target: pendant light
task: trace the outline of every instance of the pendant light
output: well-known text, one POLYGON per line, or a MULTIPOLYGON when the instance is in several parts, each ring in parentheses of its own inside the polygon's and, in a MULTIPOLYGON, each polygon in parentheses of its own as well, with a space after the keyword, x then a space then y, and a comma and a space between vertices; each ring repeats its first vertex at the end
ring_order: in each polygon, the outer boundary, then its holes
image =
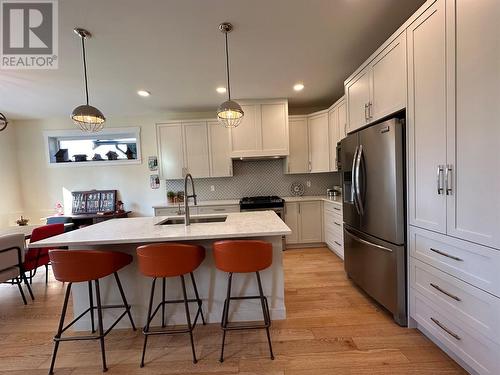
POLYGON ((232 31, 233 27, 231 24, 226 22, 219 25, 219 30, 225 34, 225 44, 226 64, 227 84, 228 100, 220 105, 217 111, 218 120, 220 124, 227 128, 235 128, 241 123, 244 113, 240 105, 236 102, 231 99, 230 79, 229 72, 229 65, 228 42, 228 33, 232 31))
POLYGON ((72 111, 71 117, 75 124, 78 125, 81 130, 85 132, 98 132, 102 130, 104 126, 105 118, 101 111, 93 106, 89 105, 88 83, 87 76, 86 56, 85 47, 85 39, 91 37, 90 31, 80 28, 75 28, 74 31, 81 39, 82 43, 83 67, 84 73, 86 104, 77 107, 72 111))

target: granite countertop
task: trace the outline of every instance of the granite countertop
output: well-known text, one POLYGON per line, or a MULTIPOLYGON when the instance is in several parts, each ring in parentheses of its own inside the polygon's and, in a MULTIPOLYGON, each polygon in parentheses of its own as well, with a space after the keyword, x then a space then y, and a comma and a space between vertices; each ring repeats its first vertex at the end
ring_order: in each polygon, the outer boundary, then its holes
POLYGON ((91 245, 161 242, 166 241, 183 241, 209 239, 240 238, 252 237, 281 236, 291 234, 290 228, 272 211, 256 211, 252 212, 230 213, 224 215, 194 215, 190 217, 216 217, 227 216, 226 222, 194 223, 187 227, 183 224, 165 225, 155 225, 169 218, 177 218, 176 216, 144 217, 116 219, 103 222, 30 244, 31 248, 40 247, 80 246, 91 245))
POLYGON ((329 198, 325 196, 295 196, 291 197, 284 197, 285 202, 291 202, 312 201, 322 201, 342 205, 342 196, 337 196, 330 198, 329 198))

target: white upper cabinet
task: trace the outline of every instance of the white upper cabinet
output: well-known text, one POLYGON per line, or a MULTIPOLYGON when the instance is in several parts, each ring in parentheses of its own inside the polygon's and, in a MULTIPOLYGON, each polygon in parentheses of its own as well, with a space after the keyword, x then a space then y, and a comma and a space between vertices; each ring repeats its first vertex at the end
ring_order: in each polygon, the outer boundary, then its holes
POLYGON ((286 162, 286 173, 294 174, 295 173, 305 173, 309 172, 309 158, 308 135, 308 122, 306 116, 289 116, 289 127, 290 139, 289 143, 290 147, 290 152, 286 162))
POLYGON ((231 158, 248 157, 285 156, 289 155, 288 118, 288 104, 286 100, 264 100, 266 101, 239 102, 245 114, 241 123, 238 127, 231 129, 231 158))
POLYGON ((346 119, 345 102, 344 98, 342 98, 334 104, 328 111, 329 135, 329 145, 330 167, 330 171, 337 171, 337 153, 336 148, 339 141, 345 137, 346 125, 346 119))
POLYGON ((157 137, 159 157, 159 169, 161 177, 165 179, 181 179, 184 175, 184 154, 183 129, 181 123, 172 123, 170 124, 161 124, 157 125, 157 137))
POLYGON ((447 64, 449 81, 448 92, 455 93, 448 101, 448 130, 447 159, 448 169, 448 215, 447 230, 450 235, 470 241, 500 249, 500 124, 498 115, 500 102, 500 34, 499 30, 500 12, 500 0, 467 1, 463 0, 448 0, 448 53, 451 57, 447 64))
POLYGON ((350 132, 362 127, 369 123, 369 117, 368 117, 370 98, 371 72, 368 66, 356 76, 345 86, 345 90, 347 103, 347 130, 350 132))
POLYGON ((383 47, 362 70, 346 80, 345 87, 347 106, 347 130, 351 132, 390 114, 406 107, 406 36, 403 32, 391 42, 383 47))
POLYGON ((208 127, 210 151, 210 177, 227 177, 232 176, 233 171, 232 168, 232 162, 230 156, 231 151, 230 148, 230 134, 229 130, 216 121, 208 122, 208 127))
POLYGON ((385 48, 374 60, 371 65, 372 75, 372 95, 371 105, 369 110, 370 122, 374 121, 390 114, 398 111, 406 107, 406 36, 404 32, 385 48))
POLYGON ((261 104, 262 147, 263 151, 269 152, 273 154, 288 155, 289 146, 288 137, 288 131, 289 131, 287 106, 283 103, 278 103, 272 104, 261 104))
POLYGON ((195 122, 193 123, 187 123, 183 124, 184 132, 184 163, 187 173, 191 173, 193 176, 200 177, 210 177, 209 150, 207 125, 206 122, 195 122))
POLYGON ((157 124, 157 133, 159 168, 161 179, 182 179, 187 173, 191 173, 195 178, 206 177, 223 177, 232 175, 232 162, 230 158, 229 130, 214 121, 194 121, 162 123, 157 124))
POLYGON ((342 139, 346 137, 347 133, 347 115, 345 97, 344 99, 343 97, 338 106, 338 115, 339 121, 340 135, 340 139, 342 139))
POLYGON ((409 171, 408 175, 409 189, 409 220, 410 224, 423 228, 439 232, 446 233, 446 198, 444 190, 444 167, 446 163, 446 67, 445 32, 445 20, 444 1, 438 1, 411 24, 407 30, 408 42, 408 121, 409 171))
POLYGON ((330 167, 329 164, 330 159, 329 150, 329 136, 328 111, 323 111, 320 113, 311 115, 308 119, 308 125, 310 165, 309 170, 314 173, 321 172, 328 172, 330 167))

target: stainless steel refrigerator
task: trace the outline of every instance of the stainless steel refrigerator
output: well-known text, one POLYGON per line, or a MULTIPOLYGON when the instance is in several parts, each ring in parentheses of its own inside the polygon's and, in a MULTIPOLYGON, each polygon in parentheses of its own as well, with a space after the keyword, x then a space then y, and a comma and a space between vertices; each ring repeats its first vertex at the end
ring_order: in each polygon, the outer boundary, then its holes
POLYGON ((395 321, 400 325, 407 325, 406 269, 405 176, 404 120, 392 118, 349 135, 340 142, 341 169, 343 177, 344 252, 345 260, 345 269, 349 277, 368 294, 393 314, 395 321))

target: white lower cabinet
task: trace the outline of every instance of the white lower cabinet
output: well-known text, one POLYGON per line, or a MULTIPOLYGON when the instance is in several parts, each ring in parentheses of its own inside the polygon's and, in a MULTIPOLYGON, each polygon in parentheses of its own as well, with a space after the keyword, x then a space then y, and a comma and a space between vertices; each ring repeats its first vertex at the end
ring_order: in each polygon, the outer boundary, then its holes
POLYGON ((338 203, 329 202, 325 201, 323 205, 323 213, 324 235, 324 240, 330 250, 337 254, 340 258, 344 259, 343 223, 342 211, 341 209, 342 205, 338 203))
MULTIPOLYGON (((193 215, 222 214, 226 213, 239 212, 240 209, 238 204, 217 205, 205 205, 201 204, 196 206, 190 206, 190 214, 193 215)), ((180 205, 169 207, 158 207, 154 209, 155 216, 175 216, 184 215, 184 205, 182 202, 180 205)))
POLYGON ((316 201, 294 202, 285 203, 285 221, 292 231, 292 234, 286 237, 287 244, 299 244, 322 243, 322 237, 323 228, 322 223, 322 201, 316 201))
POLYGON ((500 278, 498 270, 500 269, 500 251, 481 246, 415 227, 410 227, 409 245, 410 249, 409 271, 410 285, 410 316, 418 323, 418 327, 431 336, 440 346, 479 374, 500 374, 500 290, 500 278))

